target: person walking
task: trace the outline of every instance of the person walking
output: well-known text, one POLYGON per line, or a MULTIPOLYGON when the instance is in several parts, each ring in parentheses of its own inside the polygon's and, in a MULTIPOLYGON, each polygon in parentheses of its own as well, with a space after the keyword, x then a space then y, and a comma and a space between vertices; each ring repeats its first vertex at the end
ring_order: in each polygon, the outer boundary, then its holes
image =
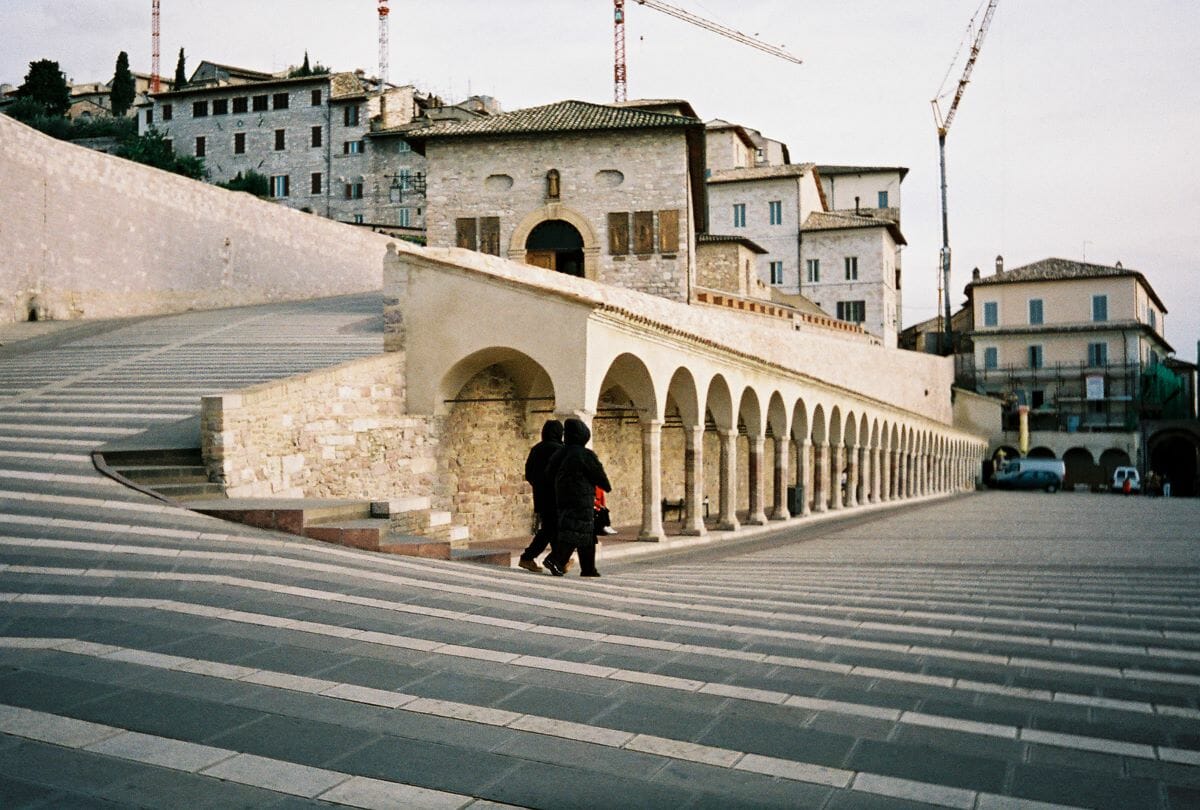
POLYGON ((519 557, 518 566, 532 572, 541 572, 542 568, 535 559, 552 543, 556 533, 557 518, 555 501, 554 482, 545 475, 550 460, 563 445, 563 424, 554 418, 544 423, 541 434, 541 440, 530 449, 525 465, 525 479, 532 487, 536 527, 531 542, 519 557))
POLYGON ((566 564, 573 552, 578 552, 581 577, 600 577, 595 562, 596 541, 595 532, 595 491, 597 487, 606 492, 611 492, 611 486, 601 462, 594 452, 585 446, 591 437, 590 428, 579 419, 567 418, 564 427, 564 445, 551 459, 545 475, 553 480, 557 511, 557 534, 551 545, 551 553, 542 561, 545 568, 555 576, 564 576, 566 564))

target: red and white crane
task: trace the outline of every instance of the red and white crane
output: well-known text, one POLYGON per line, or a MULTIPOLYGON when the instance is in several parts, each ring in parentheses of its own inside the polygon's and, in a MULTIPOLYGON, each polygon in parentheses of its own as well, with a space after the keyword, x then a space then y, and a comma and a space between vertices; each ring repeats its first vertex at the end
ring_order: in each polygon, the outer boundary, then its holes
POLYGON ((389 7, 388 0, 378 0, 378 36, 379 58, 379 81, 385 85, 388 81, 389 65, 389 40, 388 29, 389 7))
MULTIPOLYGON (((667 14, 722 36, 793 63, 801 65, 802 61, 782 48, 765 43, 754 37, 699 16, 685 10, 658 0, 629 0, 629 1, 667 14)), ((625 9, 627 0, 613 0, 614 6, 614 101, 619 102, 627 100, 627 69, 625 53, 625 9)))
POLYGON ((160 0, 152 0, 152 59, 151 82, 151 93, 159 93, 161 88, 160 69, 160 0))

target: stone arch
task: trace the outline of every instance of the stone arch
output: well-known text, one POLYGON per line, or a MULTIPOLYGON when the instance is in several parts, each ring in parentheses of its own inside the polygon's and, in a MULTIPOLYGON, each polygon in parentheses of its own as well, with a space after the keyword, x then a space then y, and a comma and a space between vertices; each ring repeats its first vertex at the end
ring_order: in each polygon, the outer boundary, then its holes
POLYGON ((791 425, 791 432, 794 438, 798 441, 806 441, 810 440, 808 410, 806 402, 803 398, 798 398, 793 407, 791 425))
POLYGON ((1063 488, 1068 489, 1080 484, 1093 488, 1102 482, 1102 474, 1100 468, 1095 464, 1091 453, 1086 447, 1072 447, 1062 454, 1065 467, 1065 475, 1063 488))
POLYGON ((1148 470, 1157 473, 1171 484, 1171 497, 1189 497, 1199 494, 1196 490, 1198 473, 1200 473, 1200 431, 1194 426, 1162 428, 1147 439, 1148 470))
POLYGON ((643 437, 643 426, 656 421, 659 413, 658 397, 651 373, 641 359, 630 353, 623 353, 613 359, 601 383, 593 412, 593 447, 604 464, 613 490, 607 501, 613 524, 620 526, 638 525, 642 522, 643 491, 653 484, 646 477, 643 437))
POLYGON ((596 231, 587 219, 579 212, 560 202, 550 202, 531 211, 522 218, 515 227, 509 241, 507 255, 509 259, 521 262, 525 261, 527 243, 530 235, 537 226, 546 221, 560 220, 574 227, 583 239, 583 277, 593 280, 599 280, 599 266, 600 244, 596 231))
POLYGON ((1125 450, 1118 448, 1108 448, 1101 453, 1099 460, 1099 466, 1101 469, 1106 483, 1110 484, 1112 480, 1115 469, 1121 466, 1133 466, 1130 458, 1128 454, 1125 450))
POLYGON ((721 430, 732 430, 736 424, 731 391, 728 383, 722 374, 716 374, 709 383, 704 402, 706 415, 711 417, 716 429, 721 430))
POLYGON ((562 219, 550 219, 543 221, 533 228, 526 241, 526 263, 547 268, 568 275, 584 277, 584 243, 582 235, 574 226, 562 219), (533 260, 531 256, 538 256, 539 260, 533 260))
POLYGON ((623 390, 636 410, 639 421, 648 421, 657 417, 659 413, 659 397, 653 377, 649 369, 641 359, 630 353, 622 353, 613 359, 599 387, 599 398, 596 404, 597 413, 606 391, 618 387, 623 390))
POLYGON ((555 401, 555 387, 548 373, 536 360, 515 349, 497 346, 477 351, 459 360, 444 373, 438 387, 438 398, 435 404, 438 413, 445 413, 447 404, 457 398, 464 385, 481 371, 493 366, 500 366, 514 383, 513 394, 515 398, 542 404, 543 409, 553 412, 555 401))
POLYGON ((828 430, 827 421, 825 415, 825 409, 823 404, 817 404, 813 411, 811 440, 815 444, 825 444, 828 440, 828 430))
POLYGON ((674 405, 675 411, 684 425, 691 426, 702 425, 701 406, 695 378, 689 369, 681 366, 674 373, 669 382, 666 395, 669 411, 671 405, 674 405))
POLYGON ((1040 459, 1055 459, 1057 457, 1053 450, 1044 446, 1039 446, 1037 447, 1031 448, 1027 456, 1029 458, 1040 459))

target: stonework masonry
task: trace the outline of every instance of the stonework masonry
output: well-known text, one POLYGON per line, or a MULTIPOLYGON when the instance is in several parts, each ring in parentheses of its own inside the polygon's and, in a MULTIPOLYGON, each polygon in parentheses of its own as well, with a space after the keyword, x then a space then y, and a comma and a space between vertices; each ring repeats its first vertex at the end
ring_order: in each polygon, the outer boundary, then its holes
POLYGON ((0 321, 117 317, 320 297, 379 289, 386 237, 330 221, 49 138, 5 116, 0 116, 0 307, 0 321))

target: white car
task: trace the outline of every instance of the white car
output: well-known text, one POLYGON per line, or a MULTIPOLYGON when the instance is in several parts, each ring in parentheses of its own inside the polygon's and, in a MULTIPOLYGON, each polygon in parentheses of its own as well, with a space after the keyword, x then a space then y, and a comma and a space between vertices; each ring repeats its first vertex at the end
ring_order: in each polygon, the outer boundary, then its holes
POLYGON ((1113 475, 1111 487, 1111 491, 1116 492, 1124 492, 1125 482, 1129 480, 1130 486, 1130 492, 1135 493, 1140 492, 1140 477, 1137 469, 1133 467, 1122 466, 1115 469, 1113 475))

